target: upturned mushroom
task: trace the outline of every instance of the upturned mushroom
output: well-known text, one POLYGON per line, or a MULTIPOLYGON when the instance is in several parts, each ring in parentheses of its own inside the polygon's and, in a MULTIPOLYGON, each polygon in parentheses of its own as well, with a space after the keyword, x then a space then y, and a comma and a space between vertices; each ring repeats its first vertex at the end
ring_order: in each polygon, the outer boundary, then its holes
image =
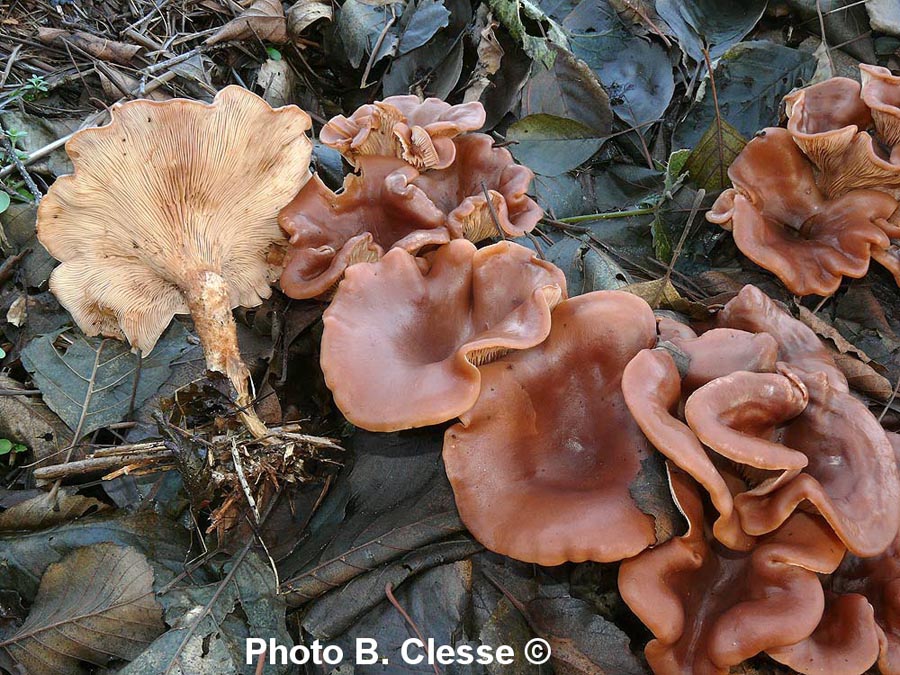
POLYGON ((557 267, 536 258, 534 252, 511 242, 502 242, 480 249, 460 238, 441 247, 426 261, 396 247, 380 261, 350 266, 325 314, 320 359, 323 373, 337 405, 351 423, 372 431, 393 431, 442 423, 459 415, 475 404, 481 385, 481 375, 477 366, 508 351, 529 348, 545 340, 550 330, 550 311, 565 295, 565 277, 557 267))
POLYGON ((778 276, 791 292, 800 295, 831 295, 836 291, 843 277, 859 278, 865 275, 871 258, 884 263, 900 285, 900 259, 895 265, 891 238, 900 236, 900 227, 890 220, 898 206, 896 200, 885 192, 869 189, 852 190, 832 199, 827 198, 816 183, 812 165, 785 129, 768 128, 750 142, 728 169, 728 174, 735 186, 721 193, 706 218, 732 232, 738 249, 754 262, 778 276))
POLYGON ((481 393, 475 405, 445 434, 443 458, 462 520, 476 539, 494 552, 543 565, 557 565, 567 561, 616 561, 636 554, 657 541, 655 517, 641 508, 641 497, 649 497, 644 487, 654 452, 624 405, 621 388, 622 369, 638 352, 656 343, 655 319, 649 306, 639 297, 619 291, 597 291, 569 299, 554 308, 550 335, 539 346, 507 355, 481 368, 481 393))
POLYGON ((409 182, 419 173, 399 159, 377 156, 361 156, 358 161, 361 173, 346 176, 342 192, 334 193, 315 175, 279 214, 279 224, 289 238, 287 254, 280 282, 282 290, 291 298, 306 299, 326 295, 334 289, 348 267, 359 262, 371 262, 380 259, 386 250, 397 247, 415 255, 424 247, 443 244, 450 240, 445 213, 438 209, 423 191, 409 182))
POLYGON ((40 241, 60 263, 49 280, 52 291, 86 334, 124 338, 144 354, 149 353, 175 314, 192 314, 209 370, 225 374, 234 386, 243 421, 255 436, 267 433, 252 407, 248 369, 240 355, 232 308, 258 306, 271 292, 270 283, 277 278, 283 240, 276 215, 308 179, 311 144, 306 135, 311 118, 294 105, 274 110, 259 97, 239 87, 230 86, 220 91, 211 104, 181 99, 158 102, 140 100, 113 106, 109 125, 76 133, 66 146, 76 171, 56 181, 39 207, 37 229, 40 241))
POLYGON ((479 102, 451 105, 437 98, 429 98, 422 101, 415 95, 390 97, 378 102, 361 106, 349 118, 341 115, 332 118, 323 128, 320 135, 321 142, 336 149, 353 165, 357 165, 359 157, 370 156, 396 157, 418 169, 445 168, 453 163, 457 151, 451 139, 463 133, 476 130, 483 126, 486 117, 484 107, 479 102))

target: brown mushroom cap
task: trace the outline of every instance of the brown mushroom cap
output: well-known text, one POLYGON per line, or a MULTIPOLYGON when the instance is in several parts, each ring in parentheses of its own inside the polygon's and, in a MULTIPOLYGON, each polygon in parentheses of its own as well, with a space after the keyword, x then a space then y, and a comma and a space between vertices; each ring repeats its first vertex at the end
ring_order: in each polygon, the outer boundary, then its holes
POLYGON ((891 156, 891 161, 895 161, 895 153, 900 145, 900 77, 894 76, 889 69, 880 66, 865 64, 859 65, 862 84, 861 93, 862 100, 870 109, 877 135, 880 141, 892 149, 891 156))
POLYGON ((468 410, 477 400, 482 378, 476 365, 502 351, 532 347, 545 339, 550 330, 550 309, 565 296, 565 277, 557 267, 537 259, 531 250, 506 241, 478 250, 467 240, 455 240, 437 250, 424 271, 413 256, 401 249, 391 249, 380 262, 351 266, 325 314, 320 365, 338 406, 351 423, 371 431, 392 431, 444 422, 468 410))
POLYGON ((729 668, 762 651, 796 643, 812 634, 823 614, 824 596, 817 574, 834 571, 845 551, 823 520, 815 516, 797 512, 777 531, 765 538, 750 553, 740 553, 723 548, 705 532, 702 501, 693 481, 674 469, 670 476, 674 498, 691 525, 688 533, 623 562, 619 571, 619 590, 624 600, 656 637, 647 646, 644 653, 655 674, 727 675, 729 668))
POLYGON ((535 175, 526 166, 517 165, 507 149, 493 147, 493 138, 484 134, 470 134, 453 139, 457 159, 446 169, 426 172, 412 182, 426 193, 433 202, 448 215, 448 225, 454 237, 464 237, 475 242, 500 235, 520 236, 532 230, 543 215, 543 210, 526 194, 535 175))
POLYGON ((445 214, 436 207, 424 193, 409 181, 419 173, 400 160, 390 157, 366 156, 359 159, 360 175, 347 175, 342 192, 334 193, 317 176, 313 177, 287 206, 280 212, 278 222, 289 238, 289 246, 281 281, 282 290, 290 297, 300 299, 317 297, 332 289, 350 264, 378 260, 388 248, 397 247, 414 254, 426 246, 443 244, 450 240, 445 214))
POLYGON ((690 362, 683 379, 684 393, 688 394, 717 378, 739 371, 748 371, 756 373, 774 372, 778 354, 778 342, 768 333, 753 333, 731 328, 715 328, 705 332, 699 337, 688 338, 674 337, 670 341, 689 358, 690 362))
POLYGON ((889 195, 875 190, 854 190, 832 200, 825 199, 814 179, 812 167, 785 129, 770 128, 749 142, 728 170, 735 188, 723 191, 706 218, 733 232, 735 241, 744 255, 779 277, 792 292, 801 295, 830 295, 837 289, 843 276, 858 278, 866 274, 873 251, 886 251, 891 244, 888 232, 896 228, 887 222, 897 208, 897 201, 889 195))
POLYGON ((749 550, 755 540, 744 533, 734 508, 731 490, 724 476, 710 458, 692 430, 677 417, 683 394, 682 381, 677 367, 670 353, 663 349, 648 349, 640 352, 625 367, 622 379, 622 391, 629 411, 649 441, 677 466, 699 481, 708 492, 712 503, 720 515, 712 527, 716 538, 731 548, 738 550, 749 550))
POLYGON ((755 333, 766 333, 774 338, 778 347, 778 359, 797 369, 802 379, 804 371, 825 373, 831 387, 839 391, 849 391, 846 377, 836 365, 830 352, 812 329, 795 319, 758 288, 747 284, 716 316, 716 325, 723 328, 730 328, 755 333))
POLYGON ((654 453, 624 404, 620 384, 623 368, 639 351, 655 344, 655 319, 648 305, 636 296, 616 291, 595 291, 558 304, 552 315, 552 328, 546 340, 534 348, 510 354, 483 367, 481 393, 476 405, 445 433, 443 457, 462 520, 475 537, 490 550, 524 561, 553 566, 568 561, 613 561, 632 556, 656 541, 653 518, 639 508, 630 491, 642 473, 642 463, 654 453))
MULTIPOLYGON (((793 645, 769 649, 766 653, 775 660, 801 673, 819 673, 831 675, 863 675, 879 658, 880 644, 880 632, 875 620, 873 609, 865 597, 857 594, 839 595, 826 591, 825 609, 822 620, 810 637, 793 645)), ((889 675, 895 671, 881 669, 882 675, 889 675)))
MULTIPOLYGON (((808 391, 809 403, 800 415, 785 428, 781 440, 782 447, 806 456, 809 463, 796 478, 771 490, 751 490, 735 496, 735 504, 744 530, 752 536, 770 532, 781 525, 802 503, 808 502, 826 519, 850 551, 863 557, 881 554, 891 543, 900 528, 900 480, 891 444, 877 420, 863 404, 846 392, 835 389, 829 385, 824 373, 803 373, 803 380, 808 391)), ((704 442, 718 452, 723 450, 718 439, 703 435, 704 442)), ((700 434, 686 410, 691 427, 700 434)))
POLYGON ((454 162, 456 151, 451 139, 463 133, 479 129, 485 123, 485 110, 479 102, 451 105, 437 98, 431 98, 421 101, 417 96, 394 96, 373 104, 363 105, 348 118, 342 115, 335 117, 324 126, 320 134, 320 142, 338 150, 351 164, 356 165, 360 156, 377 155, 399 158, 418 169, 445 168, 454 162))
POLYGON ((240 357, 231 308, 256 305, 271 294, 270 283, 278 275, 268 258, 283 242, 276 215, 308 178, 311 144, 305 133, 310 127, 310 117, 294 105, 274 110, 259 97, 237 86, 222 89, 211 104, 179 99, 160 102, 141 100, 113 106, 109 125, 76 133, 66 146, 76 172, 57 180, 39 207, 37 228, 40 241, 62 264, 52 272, 50 287, 87 335, 125 336, 141 352, 149 353, 175 313, 192 313, 210 370, 227 373, 241 396, 247 397, 249 374, 240 357))
POLYGON ((835 77, 791 93, 784 98, 788 119, 787 128, 796 143, 823 174, 830 175, 842 173, 841 158, 860 131, 864 131, 871 126, 872 116, 868 107, 860 96, 861 87, 857 81, 842 77, 835 77))

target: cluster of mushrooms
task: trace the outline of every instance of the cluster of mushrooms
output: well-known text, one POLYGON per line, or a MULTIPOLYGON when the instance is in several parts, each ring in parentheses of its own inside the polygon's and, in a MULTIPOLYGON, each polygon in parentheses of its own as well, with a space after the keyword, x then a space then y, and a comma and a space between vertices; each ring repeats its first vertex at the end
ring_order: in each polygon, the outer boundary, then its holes
MULTIPOLYGON (((882 674, 900 673, 900 442, 850 392, 846 379, 814 333, 750 285, 712 318, 692 325, 655 314, 643 299, 622 291, 596 291, 568 299, 564 272, 508 239, 531 231, 543 213, 527 193, 533 174, 478 130, 485 122, 482 106, 396 96, 331 120, 319 135, 355 168, 337 193, 310 172, 309 116, 294 106, 274 110, 249 91, 228 86, 211 103, 134 101, 113 108, 110 125, 78 133, 67 145, 76 173, 58 180, 39 208, 38 235, 60 261, 50 286, 86 334, 127 338, 135 348, 148 353, 176 313, 191 313, 210 369, 230 378, 246 427, 259 438, 268 432, 252 409, 252 384, 238 349, 232 308, 260 304, 277 278, 288 297, 326 300, 320 364, 337 406, 351 423, 382 433, 450 422, 442 454, 461 517, 474 536, 490 550, 542 566, 585 561, 620 562, 619 587, 624 600, 655 635, 645 652, 654 673, 721 673, 762 651, 802 673, 860 674, 877 661, 882 674), (686 533, 672 537, 642 498, 642 488, 664 456, 673 501, 687 520, 686 533)), ((823 196, 816 184, 838 189, 824 158, 816 174, 787 131, 771 130, 751 143, 733 169, 734 186, 717 205, 728 203, 735 237, 755 217, 763 236, 790 214, 792 225, 816 214, 811 233, 835 214, 862 218, 854 199, 891 200, 885 192, 857 189, 823 196), (759 181, 782 180, 747 169, 774 144, 810 178, 795 188, 817 201, 808 213, 757 190, 759 181)), ((821 100, 819 84, 792 97, 798 121, 821 100)), ((868 238, 867 256, 893 256, 885 236, 868 238)), ((865 222, 884 234, 893 209, 865 222)), ((800 237, 797 258, 812 249, 800 237)))
POLYGON ((766 128, 750 141, 727 171, 734 187, 723 191, 706 218, 732 232, 738 248, 755 263, 775 274, 796 295, 832 295, 845 277, 859 278, 865 275, 872 259, 886 267, 900 286, 900 246, 891 242, 900 238, 900 79, 883 67, 860 64, 861 82, 839 76, 794 92, 786 97, 787 128, 766 128))

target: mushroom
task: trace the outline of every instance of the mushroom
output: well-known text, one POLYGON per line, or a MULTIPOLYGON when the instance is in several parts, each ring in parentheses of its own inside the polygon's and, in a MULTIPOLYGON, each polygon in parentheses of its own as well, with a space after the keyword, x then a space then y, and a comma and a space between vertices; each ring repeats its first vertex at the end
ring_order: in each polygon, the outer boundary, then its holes
POLYGON ((424 191, 437 206, 448 215, 448 225, 452 238, 463 237, 474 242, 497 236, 519 237, 534 229, 544 212, 526 193, 535 175, 529 168, 516 164, 508 149, 494 147, 492 138, 484 134, 469 134, 452 140, 456 150, 456 160, 446 169, 426 172, 411 182, 424 191))
POLYGON ((537 259, 532 251, 514 243, 502 242, 477 250, 471 242, 459 239, 439 248, 426 262, 399 248, 391 249, 380 262, 358 264, 349 268, 323 318, 324 326, 321 347, 321 367, 338 407, 352 424, 373 431, 392 431, 441 423, 462 414, 476 402, 482 380, 477 366, 509 350, 526 349, 544 341, 550 330, 550 311, 565 295, 565 277, 557 267, 537 259))
POLYGON ((347 267, 358 262, 379 260, 387 248, 396 247, 415 254, 427 246, 443 244, 450 240, 445 216, 420 189, 409 183, 419 173, 399 159, 377 156, 363 156, 359 158, 360 173, 347 175, 341 193, 334 193, 315 175, 279 214, 279 224, 289 238, 288 252, 280 282, 283 291, 291 298, 305 299, 327 294, 340 280, 347 267))
POLYGON ((762 267, 774 273, 794 293, 800 295, 830 295, 836 291, 843 276, 858 278, 866 275, 871 257, 882 258, 891 245, 890 237, 900 235, 900 227, 889 222, 897 207, 897 201, 886 193, 873 190, 854 190, 834 199, 827 199, 815 183, 812 166, 785 129, 769 128, 749 142, 727 171, 735 187, 721 193, 706 218, 733 233, 735 242, 743 254, 762 267))
MULTIPOLYGON (((895 165, 900 158, 900 77, 894 76, 888 68, 866 64, 859 65, 862 84, 861 91, 861 98, 871 111, 871 115, 879 141, 890 149, 890 162, 895 165)), ((900 165, 894 170, 900 173, 900 165)))
POLYGON ((179 99, 160 102, 141 100, 113 106, 109 125, 76 133, 66 145, 76 173, 58 179, 39 205, 37 229, 40 242, 62 263, 51 273, 50 288, 86 334, 124 338, 144 354, 149 353, 175 314, 192 314, 209 370, 224 373, 235 387, 243 421, 255 435, 264 435, 265 427, 252 410, 248 369, 241 359, 231 308, 256 306, 271 293, 270 282, 277 278, 277 260, 283 240, 277 224, 277 213, 306 181, 312 145, 304 133, 311 127, 308 115, 294 105, 272 110, 260 97, 233 85, 221 90, 211 104, 179 99))
POLYGON ((859 82, 845 77, 835 77, 791 93, 784 98, 788 129, 795 142, 818 169, 820 173, 820 182, 826 194, 833 197, 841 192, 842 175, 846 167, 841 159, 860 132, 864 132, 872 125, 872 113, 860 96, 861 88, 859 82))
POLYGON ((633 556, 657 541, 654 517, 643 510, 638 500, 654 453, 624 404, 620 383, 624 367, 639 351, 655 344, 655 319, 649 306, 637 296, 617 291, 597 291, 566 300, 554 309, 549 337, 537 347, 509 354, 481 368, 481 393, 476 404, 445 432, 443 458, 461 518, 474 537, 492 551, 528 562, 549 565, 589 560, 608 562, 633 556))
MULTIPOLYGON (((708 492, 713 504, 720 515, 713 525, 713 531, 719 541, 736 550, 749 550, 755 539, 743 532, 734 505, 731 491, 735 481, 730 481, 726 467, 714 463, 691 428, 678 418, 682 399, 704 384, 738 371, 774 372, 777 347, 773 338, 765 333, 754 334, 732 329, 712 329, 698 338, 671 336, 671 341, 682 361, 680 373, 671 349, 658 348, 644 350, 628 363, 623 373, 622 390, 629 410, 651 443, 671 461, 699 481, 708 492)), ((796 458, 795 463, 802 467, 806 462, 805 458, 796 458)))
MULTIPOLYGON (((860 558, 851 554, 846 556, 840 566, 827 581, 826 604, 825 614, 818 628, 809 638, 794 645, 769 652, 772 658, 804 673, 833 673, 837 675, 856 675, 865 672, 877 660, 878 671, 883 675, 900 675, 900 534, 881 555, 870 558, 860 558)), ((900 457, 900 435, 886 432, 896 456, 900 457)))
POLYGON ((730 668, 759 653, 799 642, 811 635, 822 617, 825 597, 817 573, 831 573, 838 565, 845 551, 828 526, 818 516, 797 512, 778 530, 760 540, 750 552, 736 552, 724 547, 708 534, 702 502, 695 484, 684 474, 672 469, 669 478, 676 502, 689 523, 688 533, 622 562, 617 583, 624 601, 656 637, 644 648, 647 660, 656 675, 726 675, 730 668))
POLYGON ((804 371, 825 373, 829 385, 835 390, 848 392, 849 388, 846 377, 836 365, 831 353, 812 329, 793 317, 758 288, 751 285, 745 285, 733 299, 729 301, 715 317, 715 326, 722 328, 736 329, 755 334, 767 334, 772 337, 777 345, 777 360, 796 368, 802 380, 804 371))
POLYGON ((453 106, 437 98, 420 99, 412 95, 390 97, 382 101, 362 106, 348 118, 342 115, 332 118, 323 128, 320 134, 320 142, 338 150, 355 167, 360 157, 374 155, 396 157, 418 169, 445 168, 453 163, 457 151, 451 139, 463 133, 476 130, 484 125, 486 117, 483 106, 478 101, 453 106))

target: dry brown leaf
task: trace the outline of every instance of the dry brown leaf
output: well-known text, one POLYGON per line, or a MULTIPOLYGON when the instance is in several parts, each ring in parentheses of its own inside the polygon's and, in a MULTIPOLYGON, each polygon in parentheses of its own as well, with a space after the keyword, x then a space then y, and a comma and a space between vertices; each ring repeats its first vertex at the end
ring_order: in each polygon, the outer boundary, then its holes
MULTIPOLYGON (((139 92, 140 81, 134 77, 108 66, 105 72, 98 71, 102 89, 108 100, 117 101, 122 98, 125 93, 139 92)), ((143 96, 151 100, 162 101, 173 98, 161 89, 156 89, 143 96)))
POLYGON ((317 21, 324 19, 330 22, 333 18, 333 9, 331 3, 323 0, 298 0, 289 9, 287 15, 287 30, 291 39, 297 39, 304 30, 317 21))
POLYGON ((140 46, 104 39, 83 31, 70 31, 52 28, 40 27, 38 31, 38 39, 45 44, 60 44, 69 43, 83 50, 99 60, 127 65, 135 55, 141 50, 140 46))
POLYGON ((210 45, 225 41, 256 39, 282 44, 288 41, 287 23, 280 0, 257 0, 238 17, 230 21, 217 32, 206 40, 205 44, 210 45))
POLYGON ((668 309, 676 311, 698 320, 710 318, 710 311, 705 305, 685 299, 681 296, 670 280, 664 278, 655 280, 630 284, 623 287, 618 290, 636 295, 644 300, 654 309, 668 309))
POLYGON ((165 629, 162 619, 162 610, 153 593, 153 571, 144 556, 133 548, 102 543, 77 549, 57 563, 50 565, 42 577, 36 599, 24 624, 12 635, 0 641, 0 665, 16 673, 15 665, 22 665, 28 673, 83 673, 83 662, 104 665, 114 659, 132 660, 165 629))
MULTIPOLYGON (((25 445, 33 452, 34 459, 41 460, 57 454, 62 449, 68 445, 71 439, 71 432, 62 420, 36 397, 27 396, 1 395, 0 400, 0 436, 25 445)), ((4 375, 0 375, 0 389, 10 391, 22 389, 22 384, 4 375)))
POLYGON ((484 4, 479 9, 476 21, 475 32, 478 36, 477 51, 478 60, 464 96, 464 102, 479 101, 484 91, 491 84, 491 77, 499 70, 504 51, 493 30, 499 25, 484 4))
POLYGON ((268 59, 260 66, 257 77, 257 87, 261 90, 263 99, 273 107, 282 107, 293 102, 294 75, 288 63, 284 60, 268 59))
POLYGON ((93 498, 59 492, 55 498, 49 493, 43 493, 13 506, 0 514, 0 532, 9 531, 26 531, 37 530, 78 518, 87 514, 108 509, 107 505, 93 498))
POLYGON ((832 326, 801 305, 798 317, 800 321, 815 332, 819 338, 830 343, 835 351, 834 358, 836 363, 848 380, 852 388, 879 400, 887 400, 892 396, 893 388, 889 381, 872 366, 873 361, 866 353, 849 342, 832 326))

